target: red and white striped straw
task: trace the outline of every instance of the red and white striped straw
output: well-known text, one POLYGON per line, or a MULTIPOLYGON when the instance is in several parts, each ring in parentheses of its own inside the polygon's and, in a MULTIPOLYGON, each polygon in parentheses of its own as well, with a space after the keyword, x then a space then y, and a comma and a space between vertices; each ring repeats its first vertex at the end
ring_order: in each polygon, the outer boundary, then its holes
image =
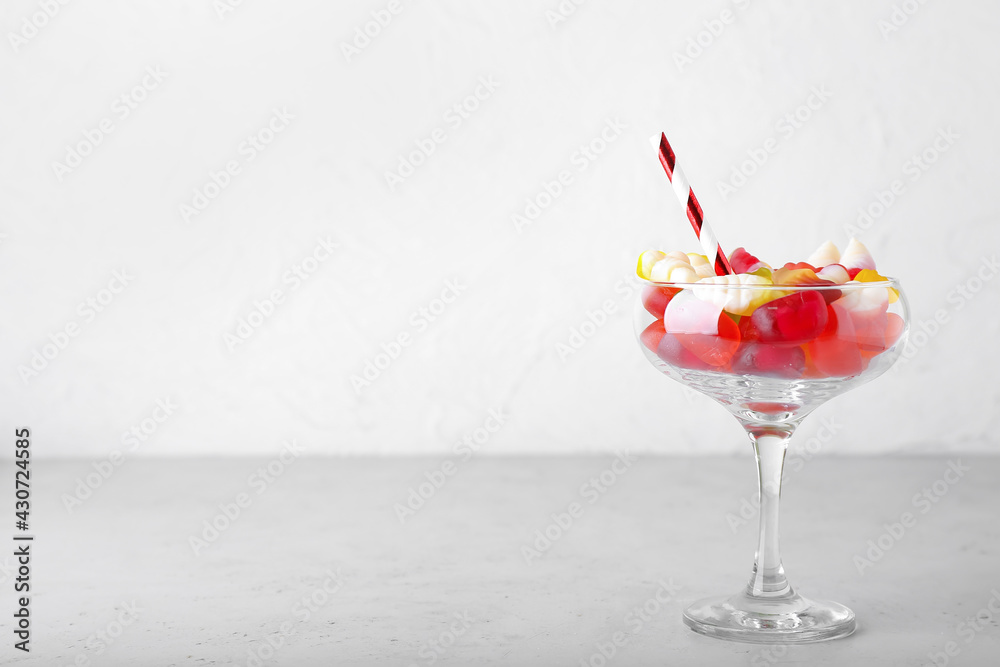
POLYGON ((675 155, 666 138, 665 133, 661 133, 659 148, 659 159, 673 187, 674 193, 685 208, 689 219, 701 243, 703 251, 714 268, 716 275, 734 274, 734 272, 712 231, 709 225, 704 222, 702 209, 682 170, 676 164, 675 155))

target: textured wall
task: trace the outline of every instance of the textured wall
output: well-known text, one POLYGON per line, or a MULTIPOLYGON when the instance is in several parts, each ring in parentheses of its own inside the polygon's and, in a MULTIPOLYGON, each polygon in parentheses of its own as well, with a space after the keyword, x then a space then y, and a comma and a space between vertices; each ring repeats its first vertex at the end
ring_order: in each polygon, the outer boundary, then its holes
POLYGON ((774 263, 805 258, 824 238, 844 246, 852 225, 886 272, 903 279, 918 326, 944 313, 900 370, 827 405, 802 427, 825 452, 994 451, 998 421, 997 302, 997 214, 1000 5, 988 2, 583 2, 367 2, 269 1, 52 3, 48 17, 38 3, 18 0, 4 7, 0 79, 6 102, 0 108, 0 312, 2 434, 23 423, 35 427, 38 454, 81 456, 270 453, 292 437, 313 453, 446 453, 465 435, 485 453, 572 453, 621 448, 660 453, 728 452, 746 448, 736 423, 714 404, 657 375, 636 348, 630 321, 633 261, 646 246, 692 250, 698 247, 658 165, 649 137, 666 130, 724 247, 744 246, 774 263), (615 311, 573 355, 559 348, 607 301, 615 311), (824 418, 835 436, 818 440, 824 418))

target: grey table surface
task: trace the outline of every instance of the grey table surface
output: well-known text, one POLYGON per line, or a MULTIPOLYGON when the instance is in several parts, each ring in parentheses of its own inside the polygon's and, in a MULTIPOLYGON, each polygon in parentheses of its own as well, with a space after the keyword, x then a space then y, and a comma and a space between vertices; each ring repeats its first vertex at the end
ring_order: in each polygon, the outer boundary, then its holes
POLYGON ((755 545, 754 466, 750 456, 733 459, 636 458, 613 469, 614 458, 472 458, 440 473, 443 459, 295 459, 260 477, 264 459, 126 461, 80 503, 91 461, 34 462, 31 653, 14 651, 11 631, 13 559, 1 557, 3 638, 0 661, 28 665, 611 665, 999 665, 1000 612, 1000 460, 967 457, 898 459, 802 459, 788 464, 782 511, 783 557, 793 585, 803 594, 843 602, 856 610, 860 629, 850 638, 812 645, 764 646, 726 642, 697 635, 682 625, 681 610, 698 597, 736 592, 748 577, 755 545), (429 496, 412 515, 399 516, 411 489, 429 496), (907 526, 894 527, 906 511, 913 515, 907 526), (551 544, 537 540, 548 527, 551 544), (430 476, 442 485, 420 487, 430 476), (563 515, 576 502, 571 524, 563 515))

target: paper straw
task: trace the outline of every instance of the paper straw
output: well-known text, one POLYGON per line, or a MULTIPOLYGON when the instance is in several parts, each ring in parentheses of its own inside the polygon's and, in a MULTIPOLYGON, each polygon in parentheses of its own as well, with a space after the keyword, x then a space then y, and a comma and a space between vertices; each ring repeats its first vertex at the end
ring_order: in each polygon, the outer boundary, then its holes
POLYGON ((702 209, 682 170, 676 164, 675 155, 666 138, 665 133, 661 133, 659 148, 659 159, 673 187, 673 191, 678 199, 685 208, 689 219, 701 243, 703 251, 714 268, 716 275, 734 274, 734 272, 711 229, 704 221, 702 209))

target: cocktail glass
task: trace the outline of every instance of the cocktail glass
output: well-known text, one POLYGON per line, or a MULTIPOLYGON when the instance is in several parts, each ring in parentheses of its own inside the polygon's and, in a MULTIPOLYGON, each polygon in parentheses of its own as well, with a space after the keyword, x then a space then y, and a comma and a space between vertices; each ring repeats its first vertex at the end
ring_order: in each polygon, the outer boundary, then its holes
POLYGON ((752 286, 645 282, 635 311, 635 326, 645 355, 656 368, 677 381, 710 397, 731 412, 748 433, 756 455, 760 501, 759 539, 752 574, 745 589, 733 595, 699 600, 684 611, 684 622, 697 633, 730 640, 757 643, 806 643, 846 636, 855 631, 855 613, 841 604, 804 598, 793 589, 786 578, 779 551, 779 502, 783 463, 789 439, 801 420, 823 403, 884 373, 898 359, 908 332, 908 306, 897 281, 798 286, 752 286))

